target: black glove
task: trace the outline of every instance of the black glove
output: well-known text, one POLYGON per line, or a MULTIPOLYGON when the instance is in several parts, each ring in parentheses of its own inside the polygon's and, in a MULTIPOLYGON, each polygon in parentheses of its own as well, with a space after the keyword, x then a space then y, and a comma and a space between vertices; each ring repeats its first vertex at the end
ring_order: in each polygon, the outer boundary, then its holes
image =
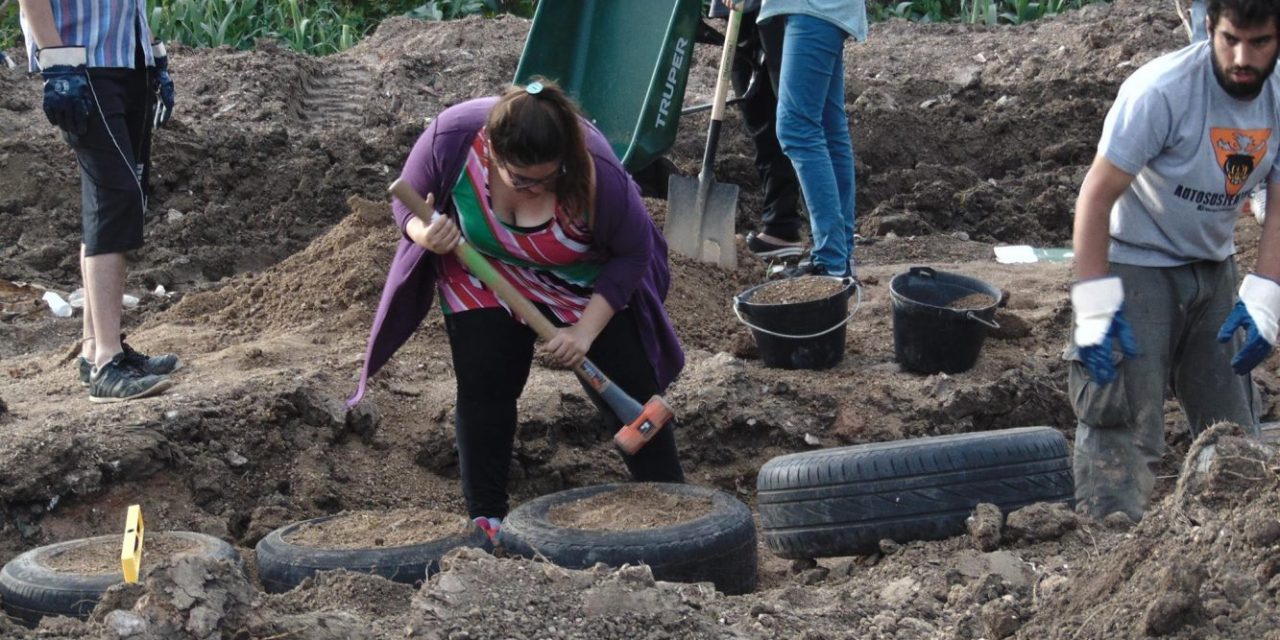
POLYGON ((44 81, 43 110, 51 123, 72 134, 84 134, 87 130, 91 104, 87 70, 87 53, 83 46, 64 46, 39 49, 37 59, 44 81))
POLYGON ((153 124, 154 128, 161 128, 168 122, 172 115, 175 99, 175 91, 174 84, 168 72, 168 63, 167 52, 163 43, 153 44, 153 55, 155 64, 156 86, 156 98, 153 124))

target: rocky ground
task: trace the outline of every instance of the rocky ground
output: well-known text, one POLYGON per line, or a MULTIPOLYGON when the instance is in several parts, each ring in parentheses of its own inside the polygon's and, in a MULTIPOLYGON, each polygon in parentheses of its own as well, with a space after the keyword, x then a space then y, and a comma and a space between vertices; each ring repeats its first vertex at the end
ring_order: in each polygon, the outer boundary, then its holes
MULTIPOLYGON (((506 18, 433 24, 394 19, 348 53, 313 60, 264 42, 255 51, 172 49, 179 112, 155 142, 155 187, 144 248, 132 256, 129 291, 141 300, 125 318, 131 343, 147 351, 178 351, 186 361, 173 390, 153 400, 92 406, 63 356, 79 338, 79 318, 55 318, 37 303, 42 286, 66 294, 78 286, 79 195, 74 157, 40 112, 39 82, 0 70, 0 481, 0 563, 41 544, 118 531, 127 504, 142 503, 152 530, 189 529, 221 536, 245 551, 279 525, 346 509, 429 508, 462 511, 452 439, 453 380, 442 324, 436 313, 376 379, 360 412, 345 412, 395 238, 384 193, 427 120, 449 104, 496 92, 513 74, 529 22, 506 18)), ((877 23, 867 43, 846 47, 847 99, 858 159, 858 232, 875 242, 858 248, 859 271, 868 287, 848 329, 843 363, 825 372, 763 368, 750 333, 733 318, 732 296, 763 280, 765 266, 745 253, 733 273, 674 256, 669 310, 690 358, 685 372, 665 395, 680 417, 678 436, 689 479, 754 502, 756 472, 770 457, 803 449, 1031 425, 1050 425, 1071 437, 1073 420, 1060 353, 1069 325, 1065 264, 999 265, 992 258, 995 244, 1067 245, 1075 191, 1092 157, 1103 116, 1120 82, 1137 66, 1186 42, 1168 4, 1119 0, 1017 28, 877 23), (980 278, 1010 293, 976 367, 963 374, 922 376, 900 370, 894 360, 888 287, 892 276, 920 263, 980 278)), ((1092 521, 1042 505, 1008 515, 979 510, 974 534, 939 542, 885 543, 876 555, 792 564, 761 548, 761 585, 755 594, 726 597, 702 585, 655 583, 644 568, 580 572, 474 552, 460 552, 420 590, 361 575, 328 574, 288 594, 267 596, 229 566, 186 560, 156 569, 142 585, 114 592, 90 622, 46 621, 37 633, 0 620, 3 637, 515 638, 912 638, 1275 637, 1280 624, 1280 459, 1223 427, 1193 445, 1180 411, 1169 403, 1169 453, 1161 472, 1160 503, 1142 523, 1092 521)), ((525 389, 512 485, 513 500, 626 477, 589 402, 569 373, 538 366, 525 389)), ((760 202, 749 141, 731 112, 720 155, 719 181, 742 184, 739 230, 757 226, 760 202)), ((704 114, 685 119, 671 157, 686 172, 699 164, 707 122, 704 114)), ((688 102, 710 95, 718 49, 698 47, 688 102)), ((1275 419, 1275 360, 1258 370, 1269 419, 1275 419)), ((1238 233, 1245 266, 1256 257, 1257 225, 1242 219, 1238 233)), ((656 220, 665 218, 665 201, 647 200, 656 220)))

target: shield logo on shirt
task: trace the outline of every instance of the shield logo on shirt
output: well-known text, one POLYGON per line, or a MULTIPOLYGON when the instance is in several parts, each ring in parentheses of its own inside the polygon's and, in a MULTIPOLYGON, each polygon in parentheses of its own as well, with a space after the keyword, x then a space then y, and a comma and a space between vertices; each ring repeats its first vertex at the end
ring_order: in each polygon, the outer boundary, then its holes
POLYGON ((1271 129, 1239 129, 1210 127, 1210 134, 1218 165, 1223 171, 1226 177, 1225 188, 1227 195, 1234 196, 1238 194, 1256 167, 1260 165, 1266 154, 1267 144, 1271 134, 1271 129))

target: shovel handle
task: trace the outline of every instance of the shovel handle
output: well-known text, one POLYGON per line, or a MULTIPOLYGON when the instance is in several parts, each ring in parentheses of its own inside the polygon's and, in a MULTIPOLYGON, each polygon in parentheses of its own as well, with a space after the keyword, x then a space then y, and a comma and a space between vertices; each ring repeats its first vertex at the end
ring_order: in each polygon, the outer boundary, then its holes
POLYGON ((717 121, 723 120, 727 96, 732 79, 733 56, 736 50, 739 30, 743 12, 736 8, 731 11, 726 29, 724 46, 720 62, 712 110, 712 120, 717 121))
POLYGON ((741 9, 733 9, 730 14, 726 31, 715 91, 712 103, 712 111, 702 165, 699 174, 699 182, 698 205, 700 210, 704 207, 710 183, 714 181, 714 168, 721 128, 724 116, 726 101, 732 77, 733 58, 737 44, 738 35, 742 14, 741 9))

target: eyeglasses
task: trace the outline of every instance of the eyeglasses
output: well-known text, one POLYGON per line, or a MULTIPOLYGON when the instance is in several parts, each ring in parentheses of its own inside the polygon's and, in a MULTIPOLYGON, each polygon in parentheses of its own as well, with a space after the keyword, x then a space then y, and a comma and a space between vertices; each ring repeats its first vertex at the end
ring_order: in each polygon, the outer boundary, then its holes
POLYGON ((566 166, 562 162, 557 169, 547 176, 540 178, 535 178, 518 174, 511 170, 510 166, 496 159, 495 164, 499 165, 506 171, 511 185, 514 189, 521 190, 527 190, 536 187, 546 186, 552 184, 560 177, 566 174, 567 170, 566 166))

